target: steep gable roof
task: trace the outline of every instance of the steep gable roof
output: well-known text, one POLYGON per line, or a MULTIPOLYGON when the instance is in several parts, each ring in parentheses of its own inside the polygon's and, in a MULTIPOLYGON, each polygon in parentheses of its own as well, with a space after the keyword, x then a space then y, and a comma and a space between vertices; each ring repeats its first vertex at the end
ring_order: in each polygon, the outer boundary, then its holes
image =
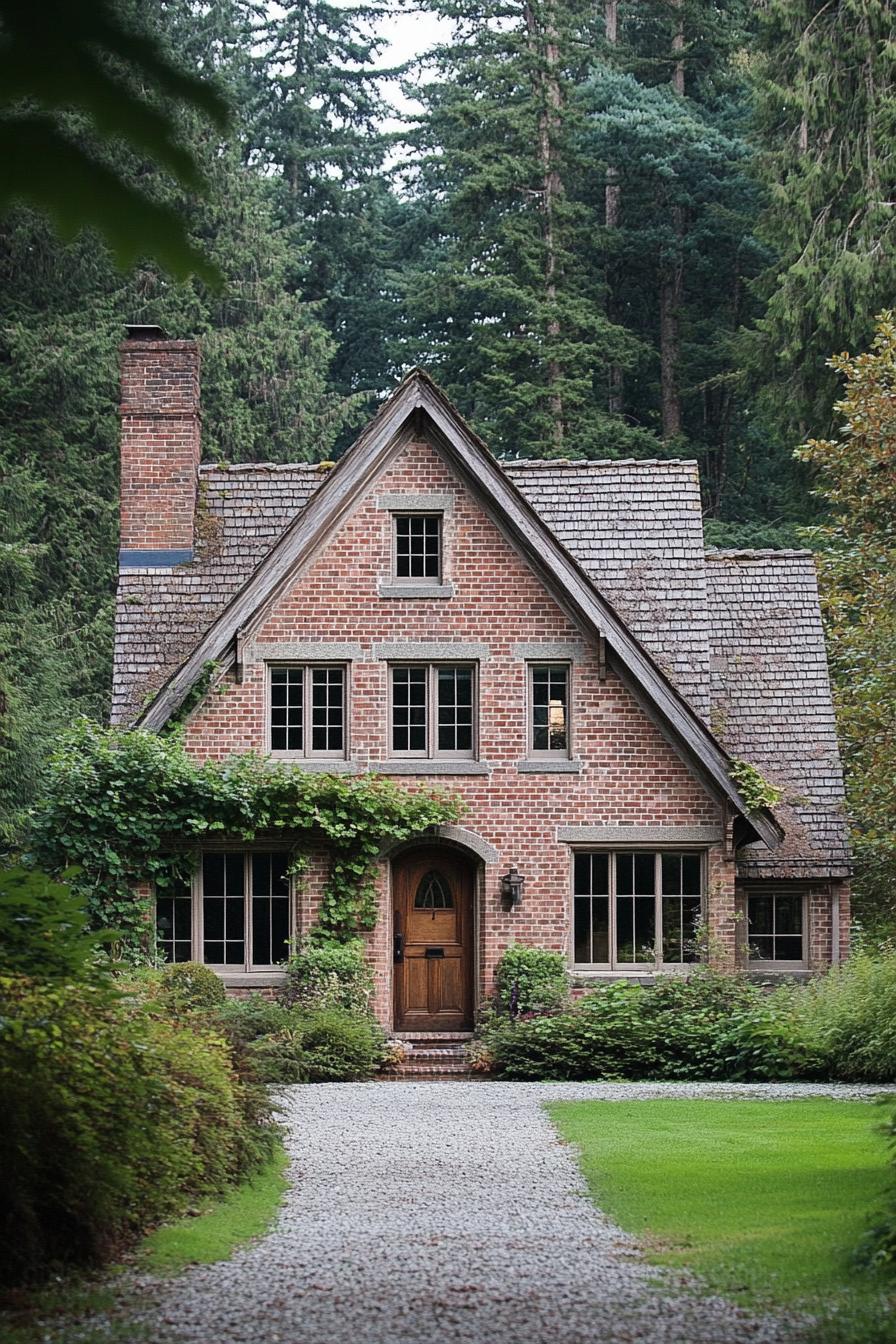
POLYGON ((785 828, 785 840, 773 855, 754 845, 739 850, 739 871, 754 878, 848 875, 850 862, 843 785, 813 558, 809 551, 720 551, 706 553, 710 602, 713 726, 732 754, 749 760, 785 792, 783 802, 775 809, 785 828))
POLYGON ((503 470, 615 608, 669 679, 707 722, 710 705, 709 664, 709 615, 704 559, 703 523, 697 462, 673 459, 561 463, 550 461, 502 462, 503 470))
MULTIPOLYGON (((403 382, 230 601, 138 719, 141 726, 158 730, 183 702, 208 662, 223 658, 246 622, 288 582, 299 564, 308 560, 321 546, 413 430, 424 433, 442 454, 560 603, 586 631, 605 638, 620 677, 704 780, 744 816, 748 809, 729 775, 730 758, 688 701, 677 691, 586 573, 543 521, 430 379, 417 370, 403 382)), ((755 833, 772 848, 783 834, 770 814, 764 811, 749 818, 755 833)))

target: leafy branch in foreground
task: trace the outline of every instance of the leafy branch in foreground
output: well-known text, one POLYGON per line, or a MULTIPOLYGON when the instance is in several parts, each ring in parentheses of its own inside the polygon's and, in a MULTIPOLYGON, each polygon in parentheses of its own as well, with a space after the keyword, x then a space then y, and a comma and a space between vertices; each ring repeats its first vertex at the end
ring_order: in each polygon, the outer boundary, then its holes
POLYGON ((212 284, 221 280, 218 271, 189 241, 182 217, 172 206, 154 202, 66 130, 66 117, 73 112, 85 120, 99 148, 123 141, 135 152, 151 158, 187 188, 197 189, 203 184, 195 155, 178 141, 174 114, 161 100, 185 104, 223 129, 229 117, 224 97, 208 83, 173 64, 156 37, 127 25, 111 0, 47 0, 39 6, 16 0, 0 1, 0 213, 18 200, 48 214, 63 237, 71 238, 87 225, 102 233, 122 269, 148 254, 181 279, 193 272, 212 284), (130 81, 156 95, 154 103, 136 93, 130 81))

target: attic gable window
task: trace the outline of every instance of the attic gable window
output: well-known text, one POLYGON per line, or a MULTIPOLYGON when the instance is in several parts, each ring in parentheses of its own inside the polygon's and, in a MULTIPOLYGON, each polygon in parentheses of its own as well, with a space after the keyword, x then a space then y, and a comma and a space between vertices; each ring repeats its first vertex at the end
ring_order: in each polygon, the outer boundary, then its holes
POLYGON ((305 757, 344 758, 346 739, 346 678, 344 665, 272 665, 269 669, 269 699, 268 722, 269 750, 274 753, 305 757))
POLYGON ((440 583, 442 574, 442 516, 438 514, 394 514, 394 575, 398 579, 440 583))

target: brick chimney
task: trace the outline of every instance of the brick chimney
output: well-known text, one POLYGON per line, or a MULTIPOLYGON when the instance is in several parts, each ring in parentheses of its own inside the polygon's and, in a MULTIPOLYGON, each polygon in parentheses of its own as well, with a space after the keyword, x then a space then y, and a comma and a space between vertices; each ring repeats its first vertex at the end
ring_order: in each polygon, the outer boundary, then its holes
POLYGON ((121 345, 121 445, 120 568, 172 566, 192 559, 194 526, 200 453, 199 352, 197 342, 168 340, 159 326, 128 326, 126 339, 121 345))

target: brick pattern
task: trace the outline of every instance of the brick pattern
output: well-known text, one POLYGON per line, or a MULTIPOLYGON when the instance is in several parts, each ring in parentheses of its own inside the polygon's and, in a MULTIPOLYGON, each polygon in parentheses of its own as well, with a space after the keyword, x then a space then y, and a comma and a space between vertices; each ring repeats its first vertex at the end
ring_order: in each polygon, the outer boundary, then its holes
POLYGON ((125 549, 147 550, 190 549, 193 545, 195 507, 200 448, 199 393, 199 352, 195 341, 126 341, 121 348, 121 546, 125 549))
MULTIPOLYGON (((513 654, 518 643, 581 643, 581 635, 427 443, 410 445, 309 567, 247 633, 243 683, 226 676, 192 715, 186 727, 186 748, 201 759, 259 748, 264 743, 265 665, 252 660, 252 645, 304 641, 340 642, 349 638, 363 650, 351 673, 351 755, 363 770, 388 759, 388 664, 373 656, 374 644, 426 641, 486 644, 490 654, 480 667, 479 757, 492 767, 488 776, 454 776, 443 782, 465 802, 465 823, 497 849, 500 858, 483 873, 478 926, 479 994, 489 992, 497 959, 512 940, 567 950, 570 913, 570 848, 555 839, 557 826, 602 823, 719 825, 720 810, 612 672, 602 674, 596 650, 588 652, 573 668, 573 753, 585 766, 579 774, 520 774, 516 765, 526 754, 526 663, 513 654), (378 494, 414 490, 452 492, 455 506, 445 519, 445 571, 456 591, 449 601, 378 598, 378 584, 390 576, 391 516, 376 504, 378 494), (527 876, 523 906, 510 914, 500 907, 500 875, 513 863, 527 876)), ((379 876, 381 917, 369 949, 377 975, 377 1012, 388 1021, 391 977, 391 914, 388 896, 388 863, 379 876)), ((712 883, 720 886, 718 922, 721 937, 729 937, 723 905, 733 891, 733 861, 712 857, 712 883)), ((424 786, 432 781, 414 775, 402 781, 409 788, 424 786)), ((304 925, 311 916, 311 906, 300 914, 304 925)))

